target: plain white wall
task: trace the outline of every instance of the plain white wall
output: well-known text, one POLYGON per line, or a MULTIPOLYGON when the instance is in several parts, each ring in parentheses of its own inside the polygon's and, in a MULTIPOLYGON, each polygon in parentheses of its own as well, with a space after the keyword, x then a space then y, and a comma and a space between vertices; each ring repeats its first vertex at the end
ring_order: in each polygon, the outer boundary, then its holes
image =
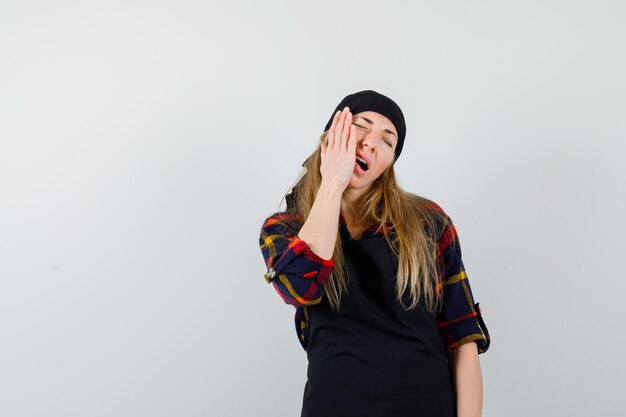
POLYGON ((293 311, 262 278, 265 270, 258 242, 261 225, 296 179, 334 107, 346 94, 370 88, 392 97, 404 109, 408 136, 396 168, 402 188, 435 200, 451 215, 458 229, 469 279, 492 337, 491 350, 480 356, 484 382, 484 417, 618 415, 624 374, 623 294, 625 289, 621 268, 624 255, 626 92, 625 7, 621 1, 252 1, 78 1, 26 2, 1 0, 0 5, 0 416, 299 416, 307 362, 295 334, 293 311))

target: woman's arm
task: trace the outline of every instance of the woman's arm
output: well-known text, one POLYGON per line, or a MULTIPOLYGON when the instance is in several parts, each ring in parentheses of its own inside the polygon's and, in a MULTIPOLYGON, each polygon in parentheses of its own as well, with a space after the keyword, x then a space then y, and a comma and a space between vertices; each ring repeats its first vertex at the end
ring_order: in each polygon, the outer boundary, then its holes
POLYGON ((457 417, 480 417, 482 412, 482 401, 483 395, 482 376, 478 354, 477 346, 475 342, 467 342, 448 352, 448 361, 452 374, 453 384, 456 395, 457 417))
POLYGON ((341 188, 332 183, 322 180, 321 184, 307 219, 298 233, 298 237, 306 242, 314 253, 324 259, 331 259, 333 254, 337 236, 342 192, 341 188))

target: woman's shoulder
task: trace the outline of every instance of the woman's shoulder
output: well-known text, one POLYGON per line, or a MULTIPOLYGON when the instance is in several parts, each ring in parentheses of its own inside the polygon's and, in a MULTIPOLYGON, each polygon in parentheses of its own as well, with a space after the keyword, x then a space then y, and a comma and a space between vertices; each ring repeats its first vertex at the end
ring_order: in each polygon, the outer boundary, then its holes
POLYGON ((266 229, 272 227, 282 227, 297 233, 303 224, 303 219, 301 215, 290 210, 284 211, 277 211, 273 213, 266 217, 263 223, 263 228, 266 229))
POLYGON ((424 200, 424 206, 428 211, 439 213, 443 215, 446 215, 446 213, 442 206, 433 200, 422 197, 424 200))
POLYGON ((410 197, 415 201, 417 206, 421 208, 423 211, 428 213, 437 218, 444 218, 448 217, 448 216, 442 205, 435 201, 431 199, 416 194, 410 193, 410 197))
POLYGON ((424 217, 428 218, 427 222, 427 228, 433 231, 435 236, 440 236, 451 223, 451 218, 441 204, 431 199, 419 195, 413 194, 414 198, 417 202, 418 207, 420 207, 420 211, 424 217))

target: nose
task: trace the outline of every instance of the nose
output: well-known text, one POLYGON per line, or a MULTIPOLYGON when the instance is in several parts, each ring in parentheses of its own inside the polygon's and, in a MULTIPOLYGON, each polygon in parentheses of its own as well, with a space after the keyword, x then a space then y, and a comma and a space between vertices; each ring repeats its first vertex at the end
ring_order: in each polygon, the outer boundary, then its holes
POLYGON ((376 145, 376 141, 371 131, 367 132, 364 132, 364 133, 361 139, 361 144, 363 148, 367 147, 373 150, 374 149, 376 145))

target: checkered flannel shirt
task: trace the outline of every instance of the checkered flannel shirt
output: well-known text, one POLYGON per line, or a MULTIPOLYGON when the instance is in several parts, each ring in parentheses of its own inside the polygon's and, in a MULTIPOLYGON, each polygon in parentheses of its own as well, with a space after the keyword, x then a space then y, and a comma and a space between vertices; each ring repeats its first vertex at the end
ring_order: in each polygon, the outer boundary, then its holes
MULTIPOLYGON (((298 339, 304 350, 308 351, 308 309, 314 306, 322 300, 325 285, 333 269, 334 263, 332 259, 323 259, 313 252, 306 242, 297 235, 303 223, 302 217, 284 212, 277 212, 266 218, 261 230, 259 243, 267 270, 264 276, 267 283, 272 283, 275 290, 285 303, 292 305, 296 308, 294 320, 298 339)), ((443 213, 445 220, 437 247, 437 256, 440 267, 440 284, 444 291, 444 304, 437 316, 438 327, 447 351, 469 342, 476 342, 479 354, 486 352, 490 344, 490 337, 482 317, 479 304, 474 302, 469 280, 462 261, 460 243, 457 231, 451 219, 434 201, 431 206, 443 213)), ((377 227, 373 226, 367 229, 367 233, 376 233, 377 227)), ((340 224, 344 221, 340 216, 340 224)))

